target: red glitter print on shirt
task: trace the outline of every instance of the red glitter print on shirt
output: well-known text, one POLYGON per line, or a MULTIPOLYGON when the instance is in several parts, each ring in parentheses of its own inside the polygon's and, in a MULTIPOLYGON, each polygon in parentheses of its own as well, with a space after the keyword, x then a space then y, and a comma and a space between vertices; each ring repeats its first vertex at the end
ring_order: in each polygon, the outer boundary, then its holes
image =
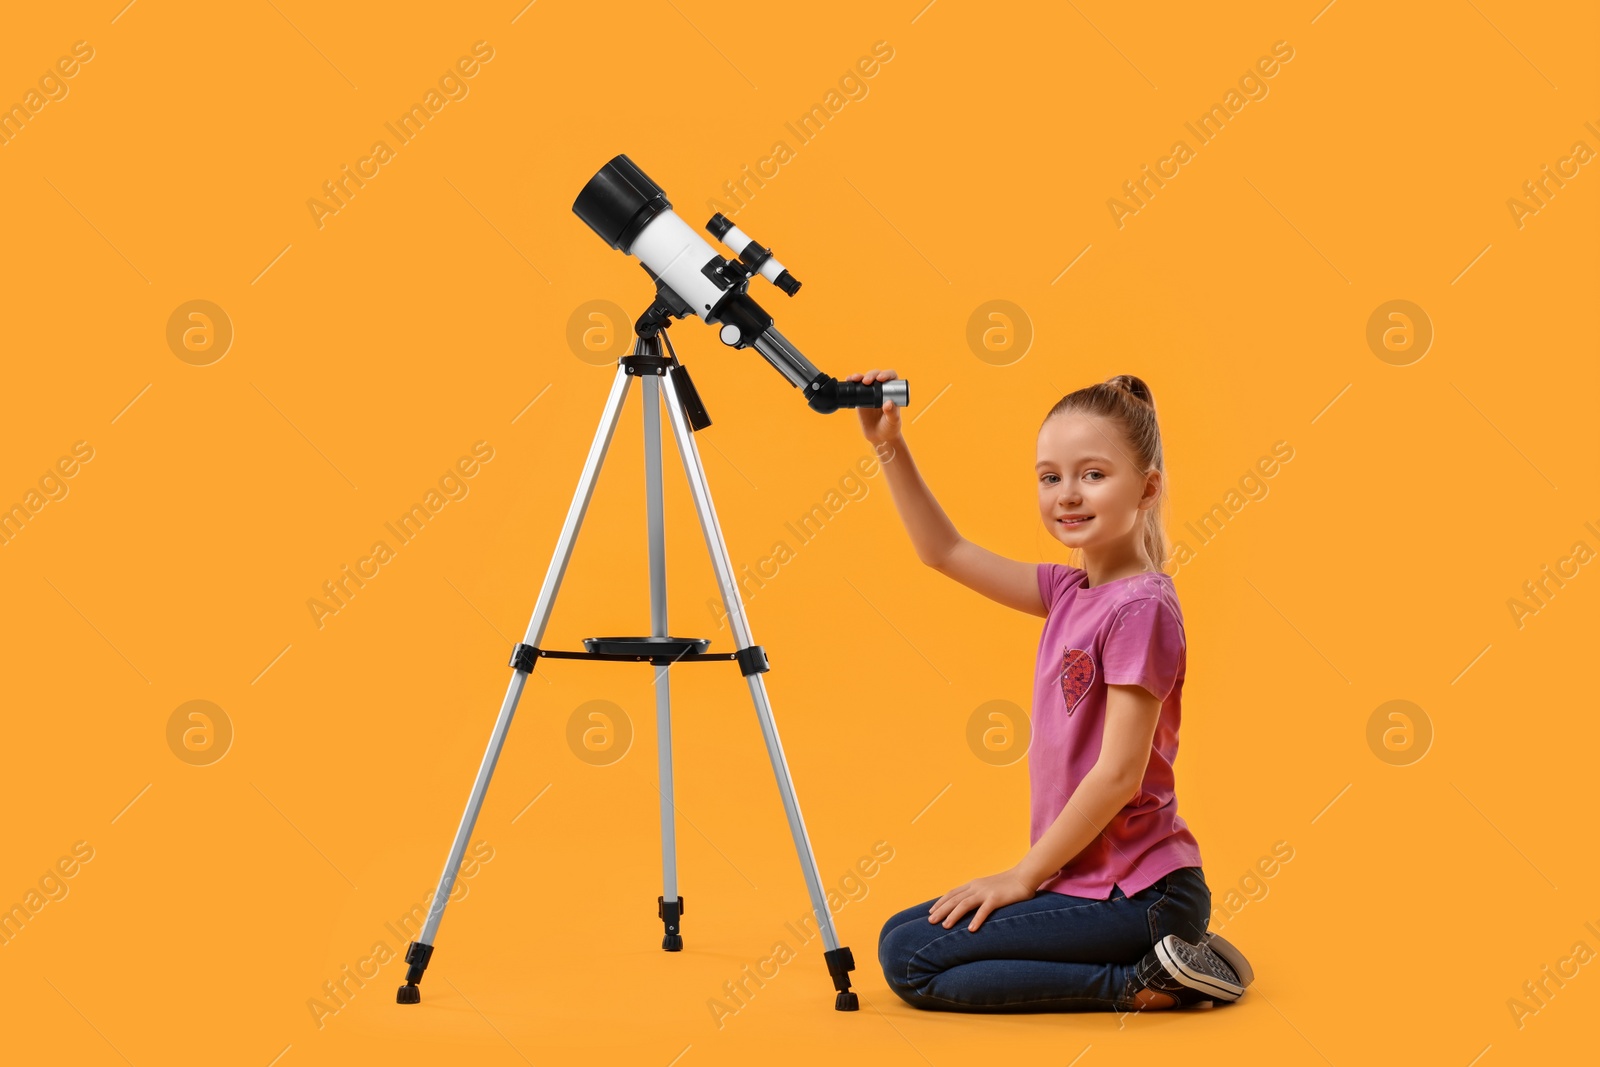
POLYGON ((1087 651, 1080 649, 1068 649, 1064 651, 1060 680, 1060 684, 1065 701, 1068 715, 1072 713, 1076 705, 1088 690, 1095 677, 1095 666, 1093 658, 1087 651))

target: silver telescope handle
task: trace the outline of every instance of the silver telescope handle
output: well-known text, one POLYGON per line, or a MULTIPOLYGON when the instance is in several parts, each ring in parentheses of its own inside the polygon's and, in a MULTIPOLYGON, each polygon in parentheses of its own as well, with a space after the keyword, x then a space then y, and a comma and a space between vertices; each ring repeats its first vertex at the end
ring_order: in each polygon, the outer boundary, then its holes
POLYGON ((822 373, 774 327, 770 325, 765 331, 757 336, 753 343, 758 352, 794 385, 803 390, 822 373))

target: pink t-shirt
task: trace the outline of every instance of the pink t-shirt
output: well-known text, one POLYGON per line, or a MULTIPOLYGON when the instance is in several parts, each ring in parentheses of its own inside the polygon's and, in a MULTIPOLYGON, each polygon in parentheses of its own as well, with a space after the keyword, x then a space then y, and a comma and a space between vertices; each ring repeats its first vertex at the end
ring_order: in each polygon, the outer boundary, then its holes
POLYGON ((1171 577, 1158 571, 1129 576, 1088 588, 1086 571, 1061 564, 1040 563, 1036 574, 1047 613, 1038 654, 1029 763, 1031 802, 1030 842, 1035 844, 1061 813, 1069 797, 1098 759, 1103 737, 1109 684, 1138 684, 1163 701, 1148 765, 1137 796, 1114 815, 1101 834, 1038 889, 1093 899, 1107 899, 1114 884, 1131 897, 1180 867, 1202 865, 1198 843, 1176 810, 1173 764, 1176 757, 1187 652, 1182 616, 1171 577))

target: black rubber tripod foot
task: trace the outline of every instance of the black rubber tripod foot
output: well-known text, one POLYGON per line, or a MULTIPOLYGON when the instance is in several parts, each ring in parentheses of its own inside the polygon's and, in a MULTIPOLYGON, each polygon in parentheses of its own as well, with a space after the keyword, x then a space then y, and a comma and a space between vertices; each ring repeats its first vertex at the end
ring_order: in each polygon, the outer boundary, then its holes
POLYGON ((420 991, 417 984, 421 979, 433 953, 433 946, 411 941, 408 946, 404 959, 409 965, 406 977, 406 984, 398 988, 396 1000, 397 1004, 420 1004, 420 991))
POLYGON ((855 1011, 859 1008, 857 995, 851 991, 849 973, 855 966, 851 950, 847 947, 842 947, 823 953, 831 977, 838 992, 835 1006, 837 1011, 855 1011))
POLYGON ((681 916, 684 911, 685 900, 681 897, 668 903, 662 896, 658 896, 658 916, 663 920, 665 931, 662 943, 663 950, 673 952, 682 951, 683 941, 681 934, 681 916))

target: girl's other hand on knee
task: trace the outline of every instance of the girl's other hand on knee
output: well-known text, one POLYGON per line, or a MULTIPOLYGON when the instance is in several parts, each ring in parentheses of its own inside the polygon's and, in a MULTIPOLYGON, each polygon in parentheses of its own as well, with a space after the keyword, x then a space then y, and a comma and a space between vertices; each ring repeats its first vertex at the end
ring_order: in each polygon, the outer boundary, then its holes
POLYGON ((968 927, 969 932, 976 932, 988 915, 998 908, 1032 898, 1036 892, 1035 888, 1026 885, 1013 869, 993 875, 976 879, 950 890, 938 899, 930 909, 929 921, 942 924, 947 929, 975 906, 977 911, 968 927))

